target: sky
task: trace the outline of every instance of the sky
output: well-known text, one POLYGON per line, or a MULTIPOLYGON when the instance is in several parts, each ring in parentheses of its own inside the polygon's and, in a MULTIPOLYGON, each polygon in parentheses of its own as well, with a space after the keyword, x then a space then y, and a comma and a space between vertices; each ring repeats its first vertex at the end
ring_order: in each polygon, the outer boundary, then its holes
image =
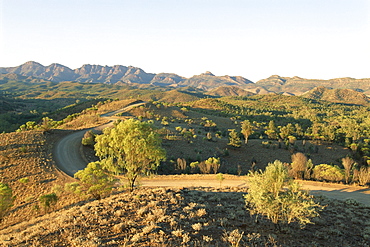
POLYGON ((242 76, 255 82, 273 75, 278 75, 286 77, 298 76, 311 79, 327 79, 343 77, 370 78, 370 0, 130 0, 0 0, 0 67, 11 67, 20 65, 28 61, 36 61, 46 66, 56 62, 72 69, 78 68, 85 64, 137 66, 150 73, 175 73, 185 77, 189 77, 209 71, 216 75, 242 76))

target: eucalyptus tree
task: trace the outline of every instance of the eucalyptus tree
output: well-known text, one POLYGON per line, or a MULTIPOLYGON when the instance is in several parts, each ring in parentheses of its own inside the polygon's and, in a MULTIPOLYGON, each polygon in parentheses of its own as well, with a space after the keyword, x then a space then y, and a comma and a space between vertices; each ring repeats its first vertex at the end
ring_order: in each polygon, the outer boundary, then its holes
POLYGON ((248 142, 248 140, 249 136, 253 134, 254 132, 253 128, 254 128, 253 124, 248 120, 244 120, 241 124, 241 132, 243 135, 245 139, 245 144, 249 143, 248 142))
POLYGON ((161 140, 151 123, 141 121, 132 119, 131 119, 117 123, 113 128, 108 128, 104 129, 103 134, 96 136, 96 142, 95 146, 96 155, 99 156, 102 163, 103 169, 105 169, 116 174, 124 173, 128 180, 130 189, 132 191, 136 180, 138 176, 145 174, 157 168, 162 160, 166 158, 165 150, 161 146, 161 140))

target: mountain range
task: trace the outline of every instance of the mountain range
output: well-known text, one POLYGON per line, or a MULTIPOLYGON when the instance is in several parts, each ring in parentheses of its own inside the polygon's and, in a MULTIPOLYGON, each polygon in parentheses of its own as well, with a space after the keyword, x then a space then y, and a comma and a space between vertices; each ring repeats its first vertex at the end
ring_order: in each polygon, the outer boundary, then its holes
POLYGON ((79 68, 73 70, 63 65, 55 63, 45 67, 41 64, 33 61, 29 61, 19 66, 13 67, 0 67, 0 74, 14 74, 22 76, 29 80, 40 79, 54 82, 73 81, 85 83, 99 83, 125 85, 130 84, 147 84, 151 85, 177 88, 182 87, 192 87, 208 91, 211 95, 222 96, 229 96, 236 95, 245 96, 251 93, 256 94, 265 94, 274 93, 290 95, 302 95, 318 87, 324 87, 328 89, 350 89, 370 96, 370 78, 360 79, 348 78, 339 78, 327 80, 311 79, 307 79, 299 77, 283 77, 276 75, 260 80, 255 83, 241 76, 216 76, 208 71, 199 75, 195 75, 189 78, 186 78, 173 73, 161 73, 157 74, 145 72, 143 69, 137 67, 120 65, 108 66, 94 65, 86 64, 79 68))

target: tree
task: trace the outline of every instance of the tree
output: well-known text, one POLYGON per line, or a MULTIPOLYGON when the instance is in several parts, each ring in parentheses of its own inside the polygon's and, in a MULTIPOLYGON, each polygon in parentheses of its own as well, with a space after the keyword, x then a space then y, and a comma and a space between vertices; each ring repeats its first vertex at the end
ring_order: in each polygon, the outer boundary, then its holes
POLYGON ((289 224, 293 222, 297 222, 302 226, 311 223, 311 218, 318 216, 318 212, 322 207, 313 201, 313 197, 299 187, 301 186, 289 177, 287 169, 281 161, 276 160, 274 163, 269 163, 264 172, 252 172, 248 175, 249 189, 248 193, 244 196, 250 212, 254 214, 265 216, 279 227, 279 223, 284 223, 289 224))
POLYGON ((133 119, 131 119, 118 123, 115 127, 104 129, 103 134, 96 136, 96 142, 95 147, 96 155, 99 156, 102 163, 102 167, 117 174, 124 172, 128 180, 130 189, 132 192, 137 177, 157 168, 162 160, 166 158, 165 150, 161 146, 161 140, 155 130, 151 123, 141 121, 133 119))
POLYGON ((304 132, 302 127, 297 123, 295 125, 295 132, 297 136, 297 137, 302 138, 304 136, 304 132))
POLYGON ((115 181, 111 173, 103 169, 102 162, 98 161, 96 162, 92 162, 88 164, 86 168, 75 173, 74 177, 79 179, 81 184, 79 184, 80 188, 78 190, 90 195, 99 200, 105 195, 109 194, 113 187, 115 181))
POLYGON ((355 163, 354 160, 347 156, 348 157, 342 158, 342 163, 344 167, 345 173, 345 178, 347 185, 349 182, 349 180, 351 175, 352 169, 355 163))
POLYGON ((229 141, 228 145, 239 148, 241 147, 241 141, 239 135, 235 130, 236 129, 229 129, 229 141))
POLYGON ((253 128, 253 126, 249 120, 244 120, 241 125, 241 132, 244 136, 246 145, 248 142, 248 140, 249 136, 253 134, 254 133, 253 128))
POLYGON ((299 152, 294 154, 291 157, 292 161, 291 166, 291 170, 292 174, 295 179, 303 179, 307 168, 307 157, 302 153, 299 152))
POLYGON ((0 221, 2 220, 4 216, 8 213, 10 208, 13 206, 14 199, 12 190, 7 184, 1 183, 0 184, 0 221))
POLYGON ((266 131, 265 132, 265 133, 268 137, 270 139, 277 139, 278 137, 277 133, 277 129, 275 125, 275 123, 272 119, 269 123, 269 124, 266 131))
POLYGON ((53 119, 50 119, 49 117, 46 117, 42 118, 42 123, 40 124, 40 128, 45 131, 47 132, 48 131, 53 127, 53 121, 54 123, 53 119))
POLYGON ((289 123, 285 126, 281 127, 280 132, 280 136, 283 140, 284 139, 288 138, 288 136, 293 135, 294 131, 294 128, 292 124, 290 123, 289 123))

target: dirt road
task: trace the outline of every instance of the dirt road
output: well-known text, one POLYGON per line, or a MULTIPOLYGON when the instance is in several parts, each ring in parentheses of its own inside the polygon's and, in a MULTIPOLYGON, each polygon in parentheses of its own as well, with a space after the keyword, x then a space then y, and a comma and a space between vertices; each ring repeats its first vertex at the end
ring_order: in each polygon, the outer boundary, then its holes
MULTIPOLYGON (((312 195, 322 195, 330 198, 343 200, 352 199, 364 204, 370 206, 370 189, 366 187, 354 186, 311 181, 306 181, 298 180, 304 189, 309 190, 312 195)), ((156 186, 165 187, 220 187, 220 182, 215 175, 210 175, 180 175, 158 176, 142 179, 140 182, 141 186, 147 186, 154 187, 156 186)), ((221 184, 222 187, 247 187, 246 176, 237 176, 224 174, 224 179, 221 184)))
POLYGON ((89 129, 78 131, 74 133, 68 135, 58 141, 54 148, 53 154, 58 168, 63 171, 68 175, 73 177, 76 172, 85 168, 88 162, 82 154, 82 146, 81 142, 85 132, 92 129, 100 131, 105 128, 111 126, 115 120, 123 118, 115 117, 116 114, 122 113, 130 110, 135 107, 145 104, 145 102, 139 101, 131 104, 122 109, 102 115, 101 117, 108 119, 110 122, 106 124, 89 129))

